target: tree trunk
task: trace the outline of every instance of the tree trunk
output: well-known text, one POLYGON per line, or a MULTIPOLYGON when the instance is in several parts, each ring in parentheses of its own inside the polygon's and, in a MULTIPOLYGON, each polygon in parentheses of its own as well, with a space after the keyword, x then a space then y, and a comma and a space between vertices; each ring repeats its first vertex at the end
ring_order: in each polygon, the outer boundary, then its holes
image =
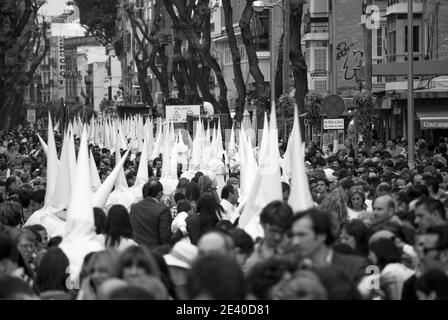
POLYGON ((283 42, 284 36, 282 33, 279 44, 279 48, 277 64, 277 68, 275 76, 275 85, 276 101, 279 99, 282 94, 283 90, 283 42))
POLYGON ((237 96, 235 106, 235 111, 236 121, 242 122, 246 98, 246 89, 241 68, 241 58, 237 42, 234 31, 233 22, 233 12, 230 0, 224 0, 222 1, 224 12, 225 22, 225 26, 228 37, 229 44, 232 56, 233 68, 235 79, 235 84, 237 92, 237 96))
POLYGON ((149 106, 152 107, 154 104, 150 87, 152 87, 151 86, 148 80, 147 73, 148 68, 143 61, 138 60, 138 56, 134 55, 134 59, 137 67, 138 81, 141 90, 142 96, 143 101, 149 106))
MULTIPOLYGON (((293 72, 295 92, 295 98, 298 108, 299 115, 304 113, 305 105, 305 96, 308 92, 307 73, 307 66, 301 48, 301 29, 303 9, 303 4, 291 4, 290 19, 290 55, 291 65, 293 72)), ((305 136, 303 119, 301 123, 302 138, 305 136)))
POLYGON ((258 98, 258 113, 263 114, 266 109, 266 103, 269 95, 269 91, 267 89, 265 85, 264 76, 259 67, 257 53, 254 45, 252 40, 253 38, 250 26, 250 23, 254 12, 252 6, 254 0, 246 0, 246 5, 243 12, 239 23, 241 30, 242 41, 245 46, 248 57, 249 62, 249 66, 250 72, 255 81, 257 100, 258 98))
POLYGON ((182 43, 183 41, 181 37, 178 29, 173 26, 174 41, 173 56, 173 74, 176 82, 178 93, 178 97, 182 102, 186 103, 186 98, 185 85, 189 80, 184 78, 182 68, 182 64, 184 64, 182 52, 182 43))

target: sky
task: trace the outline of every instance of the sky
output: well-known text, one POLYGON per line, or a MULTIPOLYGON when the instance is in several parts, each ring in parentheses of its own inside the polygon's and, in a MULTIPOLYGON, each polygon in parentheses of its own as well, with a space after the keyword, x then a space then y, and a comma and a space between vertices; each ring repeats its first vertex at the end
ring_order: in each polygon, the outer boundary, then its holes
POLYGON ((42 6, 41 11, 42 14, 49 16, 54 16, 62 14, 64 9, 66 5, 67 0, 46 0, 46 3, 42 6))

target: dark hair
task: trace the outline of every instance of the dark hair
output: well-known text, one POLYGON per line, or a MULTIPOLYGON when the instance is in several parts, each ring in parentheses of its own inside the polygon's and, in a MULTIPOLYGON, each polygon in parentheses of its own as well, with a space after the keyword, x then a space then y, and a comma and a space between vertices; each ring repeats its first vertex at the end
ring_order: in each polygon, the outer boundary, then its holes
POLYGON ((422 178, 424 179, 425 184, 428 188, 431 187, 432 187, 432 191, 435 193, 437 193, 439 189, 439 183, 435 177, 431 176, 426 176, 422 178))
POLYGON ((259 263, 255 265, 249 270, 246 278, 247 280, 247 291, 252 294, 258 299, 263 300, 267 300, 272 299, 269 294, 272 287, 278 283, 283 279, 285 273, 293 271, 293 266, 287 261, 283 259, 274 258, 270 258, 259 263))
POLYGON ((291 220, 293 216, 293 212, 290 206, 286 204, 281 201, 272 201, 268 205, 264 207, 260 215, 260 221, 261 225, 266 224, 274 225, 286 231, 290 228, 291 224, 291 220))
POLYGON ((335 236, 332 220, 330 213, 313 208, 312 208, 305 211, 299 212, 294 216, 291 225, 292 225, 297 221, 303 218, 309 218, 312 222, 313 231, 316 235, 321 234, 326 235, 325 244, 329 245, 333 244, 336 239, 336 234, 335 236))
POLYGON ((224 211, 223 207, 221 206, 213 196, 209 195, 204 195, 199 199, 197 207, 197 212, 199 215, 200 226, 201 234, 203 234, 209 230, 214 228, 219 221, 221 220, 222 214, 224 211))
POLYGON ((35 292, 31 288, 25 281, 17 277, 6 275, 0 277, 0 300, 21 300, 23 295, 36 296, 35 292))
POLYGON ((44 202, 45 198, 45 190, 40 189, 32 192, 30 196, 30 200, 31 200, 37 203, 42 204, 44 202))
POLYGON ((425 294, 429 294, 434 291, 437 295, 437 300, 448 300, 448 276, 442 271, 437 269, 433 269, 428 271, 421 276, 417 278, 416 285, 416 289, 425 293, 425 294))
POLYGON ((328 188, 330 185, 330 183, 328 179, 324 178, 320 178, 316 180, 318 181, 316 182, 323 181, 328 188))
POLYGON ((347 274, 342 271, 343 270, 336 269, 332 266, 328 266, 324 267, 319 267, 312 270, 318 276, 326 290, 328 294, 328 300, 363 300, 359 292, 356 287, 355 281, 352 281, 347 274))
POLYGON ((152 197, 155 198, 159 193, 163 191, 163 186, 159 181, 155 180, 152 180, 148 182, 143 186, 143 196, 144 198, 148 197, 152 197))
POLYGON ((124 268, 129 267, 135 265, 140 267, 144 269, 149 275, 153 275, 160 278, 160 271, 157 263, 155 259, 150 251, 144 247, 140 246, 131 246, 122 252, 120 256, 116 265, 116 276, 119 278, 123 278, 123 272, 124 268))
POLYGON ((175 193, 174 198, 174 200, 176 204, 181 200, 186 198, 184 194, 179 192, 177 193, 175 193))
POLYGON ((230 193, 234 193, 234 189, 233 185, 226 185, 222 188, 221 195, 221 199, 228 199, 228 198, 230 195, 230 193))
POLYGON ((191 210, 191 203, 186 200, 180 200, 177 204, 177 212, 187 212, 191 210))
POLYGON ((133 231, 128 212, 123 205, 113 205, 110 209, 107 218, 105 229, 106 238, 105 242, 107 246, 115 247, 119 245, 122 238, 127 238, 132 239, 133 235, 133 231))
POLYGON ((289 194, 290 190, 290 185, 288 183, 284 182, 282 182, 282 193, 284 192, 288 192, 289 194))
POLYGON ((48 241, 48 245, 47 246, 48 248, 53 247, 58 247, 59 245, 62 241, 62 237, 60 236, 56 236, 52 238, 48 241))
POLYGON ((18 203, 14 201, 7 201, 0 203, 0 224, 12 227, 16 227, 22 224, 22 209, 19 203, 18 203))
POLYGON ((438 214, 445 222, 446 218, 445 213, 445 209, 441 201, 433 199, 429 197, 426 197, 417 202, 416 207, 423 206, 425 207, 427 211, 431 212, 431 214, 438 214))
POLYGON ((94 207, 93 214, 94 212, 94 222, 95 226, 96 234, 104 234, 105 232, 107 220, 107 217, 104 211, 100 208, 94 207))
POLYGON ((420 198, 429 197, 429 193, 428 188, 424 185, 418 184, 420 185, 415 185, 411 187, 408 191, 408 194, 411 199, 416 199, 420 198))
POLYGON ((242 229, 238 228, 234 228, 228 231, 228 233, 233 240, 235 248, 239 248, 241 253, 246 254, 250 254, 253 252, 254 248, 254 242, 250 235, 245 231, 242 229))
POLYGON ((392 263, 396 263, 401 261, 401 255, 399 250, 395 244, 393 240, 386 238, 381 238, 369 244, 369 249, 374 252, 377 258, 377 264, 382 271, 386 265, 392 263))
POLYGON ((196 298, 201 294, 208 294, 212 299, 219 300, 242 300, 246 298, 246 295, 244 283, 244 276, 242 271, 238 264, 234 260, 222 255, 207 255, 197 259, 193 264, 191 269, 187 277, 187 291, 190 299, 196 298))
POLYGON ((355 241, 355 253, 361 255, 366 256, 368 253, 368 246, 367 239, 368 229, 362 221, 358 219, 354 219, 347 222, 342 225, 342 229, 346 231, 347 234, 354 237, 355 241))
POLYGON ((48 249, 48 250, 43 257, 38 268, 36 278, 36 286, 39 292, 50 290, 61 290, 66 291, 67 289, 66 281, 68 276, 69 259, 61 249, 56 247, 48 249))
POLYGON ((142 288, 143 287, 132 285, 134 286, 127 286, 120 288, 116 289, 110 294, 109 299, 112 300, 155 300, 155 298, 149 291, 142 288))
POLYGON ((185 190, 185 195, 187 200, 192 201, 198 201, 201 195, 200 190, 200 189, 197 183, 193 182, 189 183, 191 184, 188 184, 185 190))

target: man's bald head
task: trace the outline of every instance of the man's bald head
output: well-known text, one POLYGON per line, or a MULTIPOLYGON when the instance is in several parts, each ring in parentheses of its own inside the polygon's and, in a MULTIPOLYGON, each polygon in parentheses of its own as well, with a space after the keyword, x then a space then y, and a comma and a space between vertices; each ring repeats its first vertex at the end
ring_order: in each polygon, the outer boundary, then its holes
POLYGON ((394 202, 391 196, 388 195, 384 195, 379 197, 374 200, 373 206, 373 210, 376 222, 377 221, 383 220, 389 218, 394 214, 395 208, 394 202))
POLYGON ((218 231, 212 231, 205 234, 199 239, 198 243, 199 255, 212 255, 216 254, 218 255, 222 255, 233 258, 234 256, 234 244, 232 238, 226 234, 222 232, 218 231))

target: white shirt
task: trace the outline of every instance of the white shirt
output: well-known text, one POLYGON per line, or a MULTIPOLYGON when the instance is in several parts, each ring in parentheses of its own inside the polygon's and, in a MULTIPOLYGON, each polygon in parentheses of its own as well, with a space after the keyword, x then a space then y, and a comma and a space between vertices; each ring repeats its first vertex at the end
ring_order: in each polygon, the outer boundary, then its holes
POLYGON ((236 207, 227 200, 226 199, 222 199, 220 203, 224 210, 224 214, 222 216, 222 220, 228 220, 232 222, 233 223, 236 219, 236 207))

